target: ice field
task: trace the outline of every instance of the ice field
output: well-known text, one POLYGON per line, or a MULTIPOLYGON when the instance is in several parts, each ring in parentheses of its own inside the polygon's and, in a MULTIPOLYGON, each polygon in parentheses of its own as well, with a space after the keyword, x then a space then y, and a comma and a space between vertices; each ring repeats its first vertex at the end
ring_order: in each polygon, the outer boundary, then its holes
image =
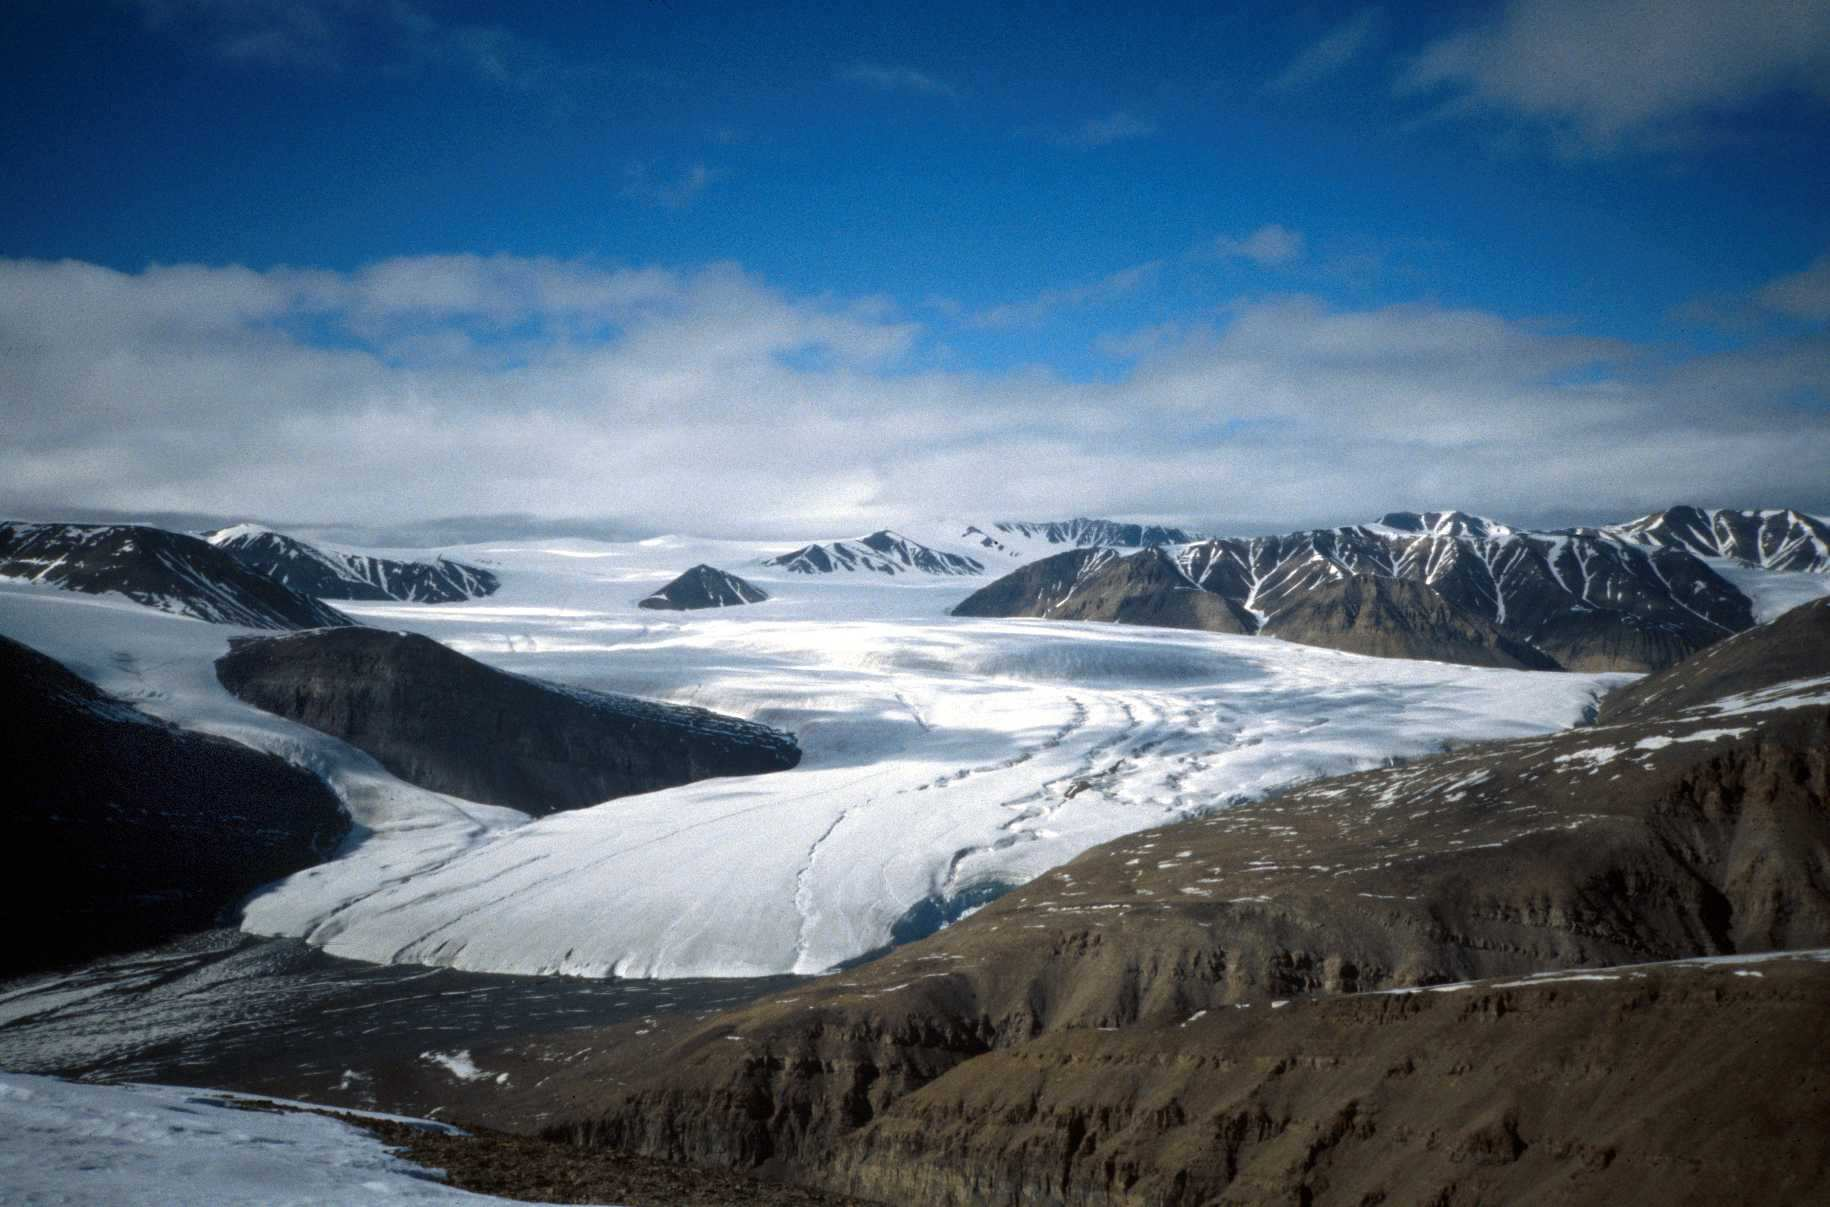
POLYGON ((363 624, 423 632, 495 667, 544 679, 703 706, 794 731, 805 753, 796 770, 705 782, 538 819, 405 785, 343 743, 241 704, 216 683, 211 665, 238 630, 168 615, 119 600, 0 581, 0 628, 162 717, 278 752, 327 776, 358 823, 338 858, 271 887, 248 903, 243 928, 257 933, 302 936, 338 956, 489 971, 635 977, 738 976, 821 971, 911 933, 913 910, 933 916, 999 885, 1023 882, 1102 841, 1309 779, 1425 754, 1452 743, 1549 731, 1576 722, 1598 694, 1626 676, 1516 672, 1361 657, 1267 639, 1096 624, 949 618, 946 609, 1012 563, 993 564, 986 578, 855 572, 807 577, 760 565, 762 557, 792 547, 663 538, 633 543, 534 540, 439 550, 500 574, 500 593, 468 604, 341 604, 363 624), (699 561, 741 574, 776 597, 748 607, 688 613, 638 611, 637 600, 699 561))

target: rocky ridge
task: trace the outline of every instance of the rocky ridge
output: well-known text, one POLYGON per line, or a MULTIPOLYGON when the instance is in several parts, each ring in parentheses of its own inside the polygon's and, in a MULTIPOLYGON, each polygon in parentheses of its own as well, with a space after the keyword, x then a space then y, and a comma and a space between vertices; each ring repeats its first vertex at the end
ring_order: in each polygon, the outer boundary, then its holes
POLYGON ((799 763, 800 751, 791 734, 691 707, 664 704, 554 684, 499 671, 420 635, 350 628, 235 641, 215 666, 219 682, 240 699, 348 742, 376 758, 390 772, 423 788, 540 815, 719 776, 758 774, 789 769, 799 763))
POLYGON ((256 525, 244 524, 209 532, 203 538, 250 569, 304 595, 325 599, 442 603, 487 597, 500 588, 500 581, 491 571, 440 557, 428 562, 398 560, 321 547, 256 525))
POLYGON ((1603 531, 1649 546, 1684 549, 1699 556, 1728 558, 1768 570, 1820 573, 1830 572, 1830 521, 1790 509, 1734 510, 1679 505, 1603 531))
POLYGON ((971 557, 936 549, 886 529, 856 539, 813 544, 764 560, 763 565, 803 574, 868 571, 892 575, 911 571, 935 575, 977 575, 985 572, 984 564, 971 557))
POLYGON ((90 594, 117 593, 146 606, 207 621, 263 629, 293 630, 353 624, 343 613, 248 568, 229 554, 197 537, 144 525, 101 525, 0 522, 0 575, 90 594))

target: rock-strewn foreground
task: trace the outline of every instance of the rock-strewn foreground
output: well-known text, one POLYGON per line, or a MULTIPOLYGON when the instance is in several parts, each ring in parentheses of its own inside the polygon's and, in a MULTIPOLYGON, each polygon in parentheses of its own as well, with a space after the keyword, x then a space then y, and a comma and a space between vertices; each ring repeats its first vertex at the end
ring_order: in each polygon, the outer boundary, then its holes
POLYGON ((0 977, 79 961, 89 956, 156 943, 176 934, 210 927, 256 887, 326 859, 351 826, 336 795, 316 776, 235 742, 170 726, 108 695, 54 660, 0 636, 0 676, 11 715, 0 731, 0 757, 7 769, 7 845, 12 857, 4 892, 11 932, 0 952, 0 977))
POLYGON ((792 735, 757 724, 701 710, 561 686, 498 671, 423 636, 361 628, 321 630, 283 637, 239 639, 215 665, 219 681, 246 702, 343 739, 410 783, 463 798, 543 814, 719 776, 746 775, 789 769, 801 756, 792 735))
POLYGON ((1734 666, 1770 665, 1760 689, 1741 674, 1716 694, 1695 666, 1645 681, 1685 682, 1689 703, 1555 736, 1477 746, 1404 766, 1314 783, 1276 798, 1099 847, 934 937, 867 966, 668 1035, 622 1033, 542 1086, 539 1107, 555 1136, 681 1161, 766 1170, 836 1190, 920 1203, 1798 1202, 1830 1171, 1830 965, 1810 960, 1645 968, 1553 978, 1532 973, 1830 945, 1830 688, 1793 672, 1830 652, 1830 600, 1738 639, 1734 666), (1482 979, 1480 986, 1435 992, 1371 993, 1482 979))

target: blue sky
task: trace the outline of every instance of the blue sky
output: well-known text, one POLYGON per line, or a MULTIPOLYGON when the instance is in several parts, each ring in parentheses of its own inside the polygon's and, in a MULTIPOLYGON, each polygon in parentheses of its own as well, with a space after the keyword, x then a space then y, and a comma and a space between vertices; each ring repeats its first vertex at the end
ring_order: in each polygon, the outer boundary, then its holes
POLYGON ((0 318, 3 396, 20 420, 5 499, 14 509, 158 507, 338 519, 321 486, 339 463, 378 469, 377 440, 409 440, 415 414, 459 484, 331 494, 377 524, 482 509, 554 517, 623 517, 636 526, 813 529, 938 510, 1105 510, 1218 524, 1345 520, 1398 506, 1438 502, 1547 517, 1675 500, 1829 507, 1824 324, 1830 298, 1830 6, 1789 0, 1475 4, 1114 6, 497 4, 406 0, 20 0, 0 12, 0 124, 9 168, 0 190, 0 292, 36 314, 0 318), (646 484, 621 495, 579 469, 522 470, 479 501, 474 479, 490 450, 461 436, 511 418, 539 420, 562 447, 643 429, 617 476, 646 484), (273 409, 341 426, 299 474, 250 469, 273 409), (690 432, 657 430, 688 424, 742 484, 709 489, 704 506, 656 506, 648 482, 693 473, 690 432), (1599 448, 1651 427, 1665 432, 1629 481, 1599 448), (1512 463, 1562 421, 1553 482, 1532 485, 1512 463), (803 491, 765 485, 794 448, 826 454, 803 491), (170 443, 128 443, 115 421, 131 414, 170 443), (123 368, 68 381, 99 347, 123 368), (1360 457, 1340 441, 1343 417, 1376 448, 1360 457), (1037 467, 1019 482, 994 469, 1000 456, 1037 467), (1724 447, 1767 434, 1725 469, 1724 447), (554 274, 597 301, 565 303, 554 274), (198 414, 212 425, 201 443, 182 436, 198 414), (297 368, 260 386, 258 365, 297 368))

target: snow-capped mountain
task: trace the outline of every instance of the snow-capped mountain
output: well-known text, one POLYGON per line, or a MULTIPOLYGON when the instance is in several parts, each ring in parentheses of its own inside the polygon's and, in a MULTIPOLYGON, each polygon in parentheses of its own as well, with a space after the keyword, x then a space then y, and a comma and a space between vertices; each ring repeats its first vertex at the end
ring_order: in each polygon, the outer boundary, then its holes
POLYGON ((960 537, 991 551, 1022 557, 1029 555, 1027 547, 1041 542, 1049 546, 1137 548, 1187 543, 1196 540, 1197 536, 1179 528, 1118 522, 1112 520, 1078 517, 1065 521, 1002 521, 992 524, 989 532, 975 525, 967 527, 960 537))
POLYGON ((1709 509, 1680 505, 1619 525, 1610 526, 1603 531, 1630 541, 1653 546, 1684 549, 1699 556, 1727 558, 1767 570, 1830 573, 1830 520, 1787 509, 1749 510, 1709 509))
POLYGON ((811 574, 858 571, 872 571, 890 575, 910 571, 936 575, 976 575, 984 573, 986 566, 975 558, 934 548, 885 528, 860 538, 812 544, 763 561, 762 565, 782 568, 794 573, 811 574))
POLYGON ((326 599, 439 603, 486 597, 500 588, 499 580, 489 571, 440 557, 430 562, 402 561, 317 546, 258 525, 240 524, 205 534, 205 539, 249 568, 303 594, 326 599))
MULTIPOLYGON (((1409 579, 1424 583, 1469 621, 1489 625, 1509 639, 1525 642, 1567 670, 1653 670, 1754 623, 1749 598, 1686 550, 1643 544, 1605 530, 1530 533, 1460 512, 1390 513, 1376 523, 1268 537, 1212 539, 1166 549, 1190 588, 1221 596, 1249 618, 1242 631, 1264 631, 1279 614, 1351 576, 1409 579)), ((1090 576, 1116 573, 1105 563, 1076 555, 1073 565, 1042 573, 1033 565, 1024 581, 994 583, 956 608, 956 615, 1016 615, 1128 620, 1122 600, 1106 601, 1102 615, 1087 615, 1075 592, 1086 589, 1090 576)), ((1338 637, 1307 623, 1284 635, 1313 644, 1337 645, 1338 637)), ((1428 653, 1427 646, 1410 657, 1454 657, 1450 652, 1428 653)), ((1356 623, 1358 613, 1340 616, 1344 627, 1356 623)))
POLYGON ((663 587, 637 602, 642 609, 681 611, 736 606, 766 601, 769 597, 766 591, 738 576, 706 564, 700 564, 689 569, 663 587))
POLYGON ((91 594, 115 592, 147 606, 208 621, 264 629, 300 629, 349 625, 350 619, 337 610, 250 569, 234 557, 198 537, 143 525, 51 524, 0 522, 0 575, 91 594))

